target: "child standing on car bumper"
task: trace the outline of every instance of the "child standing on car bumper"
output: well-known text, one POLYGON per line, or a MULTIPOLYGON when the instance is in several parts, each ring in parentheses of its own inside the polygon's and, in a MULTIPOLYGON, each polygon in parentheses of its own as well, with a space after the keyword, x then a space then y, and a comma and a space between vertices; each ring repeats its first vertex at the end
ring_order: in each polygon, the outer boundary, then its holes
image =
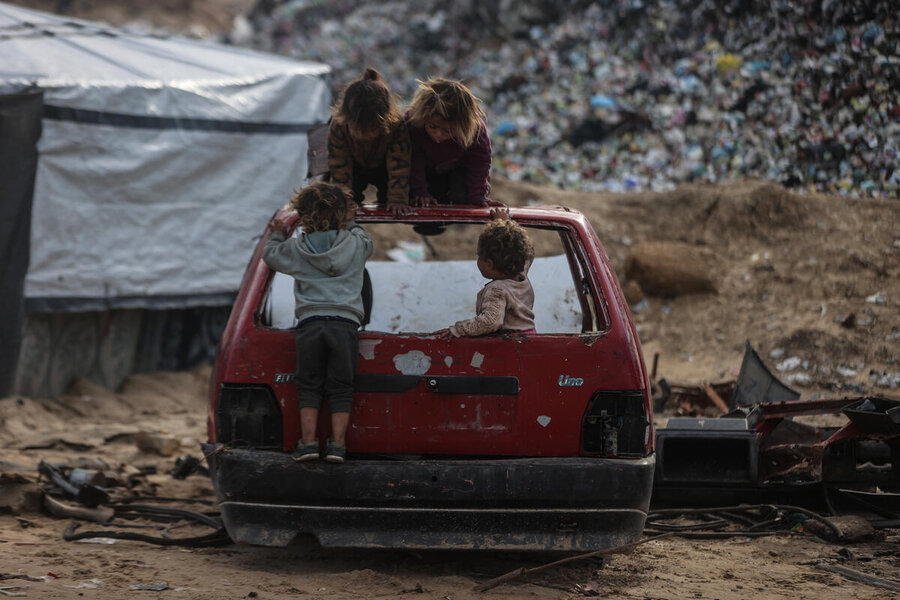
POLYGON ((332 437, 326 444, 325 460, 332 462, 343 462, 346 456, 346 433, 348 429, 358 351, 358 329, 364 314, 361 294, 365 264, 373 249, 372 241, 363 229, 353 221, 356 206, 338 185, 315 182, 295 195, 290 204, 298 213, 302 232, 296 237, 288 238, 285 223, 275 217, 270 223, 271 231, 263 252, 263 260, 273 269, 294 277, 295 314, 299 323, 296 335, 297 365, 296 375, 302 436, 293 455, 296 461, 314 460, 320 458, 316 430, 319 409, 323 398, 327 396, 332 415, 332 437))

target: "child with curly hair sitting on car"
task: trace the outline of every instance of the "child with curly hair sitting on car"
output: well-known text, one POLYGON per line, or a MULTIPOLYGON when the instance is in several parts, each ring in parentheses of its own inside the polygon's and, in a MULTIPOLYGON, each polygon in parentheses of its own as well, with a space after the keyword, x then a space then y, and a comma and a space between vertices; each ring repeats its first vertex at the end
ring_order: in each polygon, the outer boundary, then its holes
POLYGON ((357 206, 338 185, 317 182, 296 193, 290 205, 298 212, 302 232, 296 237, 288 238, 285 223, 276 217, 269 224, 271 232, 264 248, 263 259, 270 268, 294 277, 295 314, 299 324, 296 331, 296 377, 302 436, 292 457, 299 462, 320 459, 316 428, 321 401, 327 396, 331 412, 332 435, 325 446, 325 461, 341 463, 346 459, 346 435, 352 402, 359 341, 359 327, 364 315, 362 294, 364 267, 373 250, 372 238, 353 220, 357 206))
POLYGON ((435 204, 466 204, 483 205, 488 204, 489 183, 492 155, 491 143, 485 122, 485 114, 479 104, 479 99, 461 82, 443 78, 434 78, 421 82, 404 116, 408 124, 411 144, 411 205, 427 206, 435 204))
POLYGON ((534 291, 526 274, 534 258, 534 248, 524 229, 509 218, 508 209, 495 208, 490 211, 492 221, 486 224, 477 242, 477 266, 483 276, 491 280, 478 293, 476 303, 476 316, 435 332, 439 338, 447 340, 457 337, 485 335, 494 332, 519 333, 535 333, 533 306, 534 302, 534 291))

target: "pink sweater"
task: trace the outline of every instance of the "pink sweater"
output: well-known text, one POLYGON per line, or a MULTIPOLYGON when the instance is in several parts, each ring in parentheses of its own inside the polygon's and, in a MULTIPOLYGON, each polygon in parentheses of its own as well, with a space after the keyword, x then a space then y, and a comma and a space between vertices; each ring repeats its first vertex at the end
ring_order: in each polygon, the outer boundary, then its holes
POLYGON ((534 297, 533 287, 524 272, 514 279, 503 279, 493 280, 484 286, 477 296, 476 307, 477 316, 471 319, 459 321, 449 328, 454 337, 479 336, 500 330, 511 332, 526 332, 534 329, 534 315, 533 311, 534 297))

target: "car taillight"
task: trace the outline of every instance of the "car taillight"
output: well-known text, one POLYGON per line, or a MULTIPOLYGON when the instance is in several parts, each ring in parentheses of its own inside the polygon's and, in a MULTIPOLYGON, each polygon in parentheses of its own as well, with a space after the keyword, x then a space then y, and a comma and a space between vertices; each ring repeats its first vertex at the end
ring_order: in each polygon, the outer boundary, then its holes
POLYGON ((608 391, 596 392, 590 400, 582 422, 582 449, 585 454, 613 457, 645 457, 650 426, 643 391, 608 391))
POLYGON ((220 388, 216 416, 217 438, 218 442, 257 448, 268 448, 281 449, 283 445, 283 436, 282 415, 275 397, 271 389, 265 386, 223 384, 220 388))

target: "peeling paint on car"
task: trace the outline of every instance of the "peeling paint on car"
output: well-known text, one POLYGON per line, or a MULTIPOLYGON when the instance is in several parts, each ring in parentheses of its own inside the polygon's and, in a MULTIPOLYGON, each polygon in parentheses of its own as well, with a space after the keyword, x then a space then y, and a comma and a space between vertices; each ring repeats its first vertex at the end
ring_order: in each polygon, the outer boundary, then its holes
POLYGON ((479 368, 482 366, 485 356, 479 352, 475 352, 472 357, 470 365, 475 368, 479 368))
POLYGON ((401 373, 405 375, 422 375, 428 372, 431 365, 431 357, 418 350, 414 350, 406 354, 394 355, 393 360, 396 369, 401 373))
POLYGON ((447 356, 443 359, 445 364, 448 368, 452 366, 453 362, 453 360, 452 356, 447 356))
POLYGON ((383 341, 380 339, 364 339, 359 341, 359 353, 365 360, 373 360, 375 357, 375 347, 383 341))
POLYGON ((537 422, 543 427, 547 427, 551 421, 551 417, 550 417, 546 415, 541 415, 537 417, 537 422))

